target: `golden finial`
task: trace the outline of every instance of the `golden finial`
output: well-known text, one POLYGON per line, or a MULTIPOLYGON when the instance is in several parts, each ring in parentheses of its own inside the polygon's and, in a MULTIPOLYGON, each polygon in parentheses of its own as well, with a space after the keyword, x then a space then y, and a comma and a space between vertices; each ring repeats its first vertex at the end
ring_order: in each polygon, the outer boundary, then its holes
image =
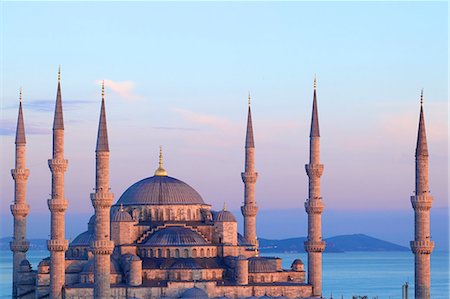
POLYGON ((105 92, 104 79, 102 82, 102 98, 104 101, 105 92))
POLYGON ((223 211, 226 211, 227 210, 227 206, 225 201, 223 207, 223 211))
POLYGON ((20 94, 19 99, 21 105, 22 103, 22 87, 20 87, 20 94))
POLYGON ((251 98, 250 91, 248 91, 248 106, 250 106, 251 102, 251 98))
POLYGON ((316 90, 317 86, 316 74, 315 76, 314 74, 314 90, 316 90))
POLYGON ((166 171, 163 167, 163 161, 162 146, 160 146, 159 159, 159 166, 156 170, 154 175, 157 176, 167 176, 167 172, 166 171))
POLYGON ((423 105, 423 88, 421 89, 420 104, 423 105))
POLYGON ((61 76, 61 68, 59 64, 58 69, 58 82, 60 82, 61 76))
POLYGON ((121 203, 120 206, 120 211, 123 212, 124 211, 123 208, 123 203, 121 203))

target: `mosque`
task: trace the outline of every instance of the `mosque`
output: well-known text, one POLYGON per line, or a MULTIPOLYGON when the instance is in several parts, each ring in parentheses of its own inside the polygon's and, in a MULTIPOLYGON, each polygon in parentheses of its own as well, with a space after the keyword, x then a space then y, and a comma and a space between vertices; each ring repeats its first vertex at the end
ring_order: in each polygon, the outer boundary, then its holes
MULTIPOLYGON (((315 79, 310 134, 310 161, 305 167, 309 180, 309 194, 304 206, 308 216, 308 238, 304 245, 308 255, 307 274, 302 260, 296 258, 289 269, 283 269, 280 257, 260 257, 256 232, 257 202, 253 192, 259 174, 255 170, 255 148, 251 110, 249 101, 245 147, 245 166, 241 175, 244 186, 244 203, 241 209, 244 220, 244 235, 238 233, 236 217, 225 208, 217 212, 188 184, 172 176, 164 169, 162 152, 160 148, 159 165, 153 175, 135 183, 125 190, 115 203, 109 183, 109 150, 106 116, 104 86, 103 87, 97 141, 95 152, 96 164, 95 191, 89 195, 96 214, 90 218, 86 230, 69 243, 65 238, 65 213, 69 202, 64 193, 64 175, 68 167, 68 161, 64 155, 64 126, 60 78, 59 72, 53 127, 53 152, 48 164, 52 175, 51 198, 47 200, 51 218, 50 239, 47 244, 50 256, 42 260, 34 271, 25 255, 30 245, 26 238, 26 217, 30 208, 26 201, 26 182, 30 172, 26 167, 26 142, 21 94, 16 135, 16 163, 11 172, 15 183, 15 198, 11 208, 14 219, 14 237, 10 247, 13 253, 13 274, 12 297, 19 298, 180 298, 322 298, 322 254, 326 243, 322 240, 321 217, 324 206, 320 192, 320 180, 324 167, 320 162, 320 139, 315 79)), ((422 192, 427 192, 428 174, 419 169, 428 169, 427 156, 415 154, 419 172, 415 181, 426 180, 426 184, 419 184, 420 192, 410 199, 421 217, 415 229, 420 231, 411 245, 416 255, 416 264, 429 272, 429 258, 433 245, 426 237, 429 232, 429 211, 432 197, 422 192)), ((423 285, 422 295, 415 298, 429 298, 429 281, 416 268, 416 286, 423 285)), ((418 149, 426 148, 425 128, 421 108, 418 149)))

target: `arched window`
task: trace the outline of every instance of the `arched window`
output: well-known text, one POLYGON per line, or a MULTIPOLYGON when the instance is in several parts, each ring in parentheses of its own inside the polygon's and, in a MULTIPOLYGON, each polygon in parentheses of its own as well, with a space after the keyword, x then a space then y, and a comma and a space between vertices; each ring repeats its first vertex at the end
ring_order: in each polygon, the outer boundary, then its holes
POLYGON ((157 257, 160 258, 162 257, 162 251, 163 250, 159 249, 157 251, 157 257))
POLYGON ((261 276, 261 282, 265 282, 265 277, 263 276, 261 276))
POLYGON ((192 257, 195 257, 193 258, 197 257, 197 249, 194 248, 192 251, 192 257))
POLYGON ((184 249, 184 256, 185 258, 189 257, 189 253, 188 249, 184 249))
POLYGON ((149 253, 148 256, 150 257, 154 257, 154 254, 153 249, 149 249, 149 253))
POLYGON ((187 211, 187 220, 191 220, 191 211, 189 208, 187 211))
POLYGON ((210 257, 210 249, 208 247, 207 252, 207 257, 210 257))
POLYGON ((200 253, 200 257, 204 257, 205 253, 203 248, 201 248, 200 253))
POLYGON ((214 271, 213 270, 212 275, 213 280, 217 279, 216 278, 216 272, 214 271))
POLYGON ((171 249, 167 249, 166 252, 166 257, 169 258, 171 257, 170 250, 171 249))
POLYGON ((178 258, 180 257, 180 253, 179 249, 176 249, 175 252, 175 257, 178 258))

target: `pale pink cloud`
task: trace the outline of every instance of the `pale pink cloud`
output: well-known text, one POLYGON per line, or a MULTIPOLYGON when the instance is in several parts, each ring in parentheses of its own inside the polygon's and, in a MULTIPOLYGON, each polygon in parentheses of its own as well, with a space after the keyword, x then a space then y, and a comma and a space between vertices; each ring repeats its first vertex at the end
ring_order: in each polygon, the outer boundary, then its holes
MULTIPOLYGON (((116 81, 105 79, 104 82, 106 90, 107 88, 106 92, 110 91, 121 98, 128 101, 134 101, 141 100, 143 97, 139 95, 135 94, 135 90, 136 84, 132 81, 116 81)), ((97 84, 101 84, 103 80, 97 80, 96 82, 97 84)))
POLYGON ((203 114, 184 109, 178 108, 174 108, 175 112, 179 114, 182 118, 191 123, 214 128, 223 131, 228 131, 226 132, 235 131, 238 129, 238 125, 234 123, 228 119, 221 117, 213 115, 207 114, 203 114))

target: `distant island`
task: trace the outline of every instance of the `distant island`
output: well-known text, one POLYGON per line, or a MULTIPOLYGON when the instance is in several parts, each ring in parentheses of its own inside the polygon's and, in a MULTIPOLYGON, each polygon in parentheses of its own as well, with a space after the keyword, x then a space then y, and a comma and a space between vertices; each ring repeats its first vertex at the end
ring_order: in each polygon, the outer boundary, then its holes
MULTIPOLYGON (((409 248, 379 239, 363 234, 353 234, 349 235, 344 235, 336 236, 324 239, 326 243, 325 252, 332 252, 336 253, 340 252, 363 251, 369 252, 372 251, 410 251, 409 248)), ((304 247, 304 242, 307 237, 299 237, 297 238, 293 238, 277 240, 273 240, 261 238, 258 239, 261 252, 272 253, 300 253, 305 252, 304 247)))
MULTIPOLYGON (((326 238, 326 247, 325 252, 333 253, 357 251, 364 251, 368 252, 373 251, 409 251, 409 248, 362 234, 353 234, 351 235, 343 235, 326 238)), ((300 237, 277 240, 259 238, 260 251, 264 253, 300 253, 304 252, 304 245, 305 237, 300 237)), ((43 239, 30 239, 30 250, 47 250, 46 244, 47 240, 43 239)), ((11 238, 9 237, 0 238, 0 250, 10 250, 9 245, 11 238)))

